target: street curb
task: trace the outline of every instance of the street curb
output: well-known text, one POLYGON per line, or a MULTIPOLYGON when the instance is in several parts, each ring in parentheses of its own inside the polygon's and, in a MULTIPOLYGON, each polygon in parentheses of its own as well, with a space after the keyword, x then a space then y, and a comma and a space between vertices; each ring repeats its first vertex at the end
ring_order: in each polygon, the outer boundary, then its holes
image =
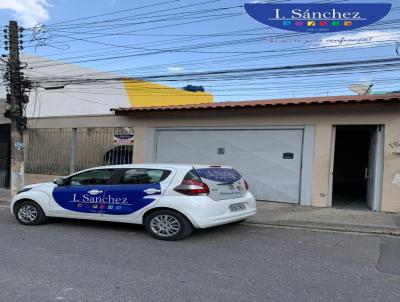
POLYGON ((326 225, 308 225, 294 224, 272 223, 263 223, 247 221, 243 223, 244 225, 255 226, 276 227, 281 228, 304 229, 304 230, 325 231, 337 232, 350 233, 367 234, 374 235, 383 235, 400 237, 400 229, 393 229, 395 230, 385 228, 379 229, 371 229, 370 227, 358 226, 348 226, 326 225))

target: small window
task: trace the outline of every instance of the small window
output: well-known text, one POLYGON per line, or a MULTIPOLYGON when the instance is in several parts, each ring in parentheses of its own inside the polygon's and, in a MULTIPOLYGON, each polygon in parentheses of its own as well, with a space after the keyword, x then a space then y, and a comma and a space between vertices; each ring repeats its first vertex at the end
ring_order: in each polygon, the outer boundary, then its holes
POLYGON ((139 169, 130 169, 124 172, 121 181, 122 184, 147 184, 156 183, 160 182, 164 180, 170 175, 171 171, 166 170, 152 169, 143 169, 137 168, 139 169))
POLYGON ((73 186, 92 185, 104 185, 108 184, 109 181, 114 172, 114 169, 95 169, 97 170, 92 170, 88 171, 72 176, 69 180, 69 184, 73 186))

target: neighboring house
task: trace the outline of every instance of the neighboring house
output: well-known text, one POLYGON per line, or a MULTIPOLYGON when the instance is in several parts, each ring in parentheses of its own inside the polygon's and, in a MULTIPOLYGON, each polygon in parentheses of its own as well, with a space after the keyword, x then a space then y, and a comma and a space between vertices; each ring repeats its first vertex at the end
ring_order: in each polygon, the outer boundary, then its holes
POLYGON ((39 81, 42 88, 32 91, 27 109, 27 117, 32 118, 42 118, 60 116, 98 116, 111 115, 110 108, 117 107, 138 107, 161 106, 204 103, 212 103, 214 98, 211 94, 203 92, 192 92, 132 78, 126 78, 122 80, 112 80, 120 75, 118 75, 70 64, 41 57, 25 55, 21 60, 27 63, 29 68, 24 71, 28 77, 39 81), (75 84, 69 84, 65 85, 65 81, 75 81, 75 84), (81 84, 76 84, 76 81, 85 81, 81 84), (99 79, 104 80, 99 83, 99 79), (47 81, 50 77, 51 82, 47 81))
POLYGON ((131 78, 127 78, 120 80, 114 80, 118 75, 102 72, 96 70, 32 55, 24 55, 21 60, 27 63, 28 68, 24 70, 26 76, 40 83, 40 87, 31 91, 26 111, 28 119, 28 128, 25 140, 25 170, 28 174, 53 175, 64 175, 76 170, 108 163, 132 163, 133 147, 131 143, 121 146, 114 143, 114 135, 123 134, 134 134, 133 129, 128 126, 121 127, 117 124, 111 125, 104 121, 114 116, 110 109, 114 107, 134 107, 204 103, 212 103, 214 98, 211 94, 203 92, 193 92, 131 78), (93 122, 84 126, 77 124, 74 119, 79 117, 93 122), (83 80, 85 84, 72 84, 68 83, 83 80), (98 82, 99 78, 107 81, 98 82), (87 80, 95 80, 89 84, 87 80))

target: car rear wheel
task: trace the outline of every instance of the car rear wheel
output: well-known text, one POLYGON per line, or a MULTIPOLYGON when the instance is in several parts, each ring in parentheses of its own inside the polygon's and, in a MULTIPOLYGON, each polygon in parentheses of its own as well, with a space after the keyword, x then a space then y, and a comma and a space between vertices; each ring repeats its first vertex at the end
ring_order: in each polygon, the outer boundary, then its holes
POLYGON ((171 210, 159 210, 148 215, 145 219, 144 224, 147 232, 156 238, 161 240, 172 241, 180 240, 190 235, 193 231, 193 227, 186 217, 179 213, 171 210))
POLYGON ((36 225, 44 223, 49 219, 47 217, 41 208, 37 203, 28 200, 20 203, 15 206, 14 210, 15 216, 18 222, 24 225, 36 225))

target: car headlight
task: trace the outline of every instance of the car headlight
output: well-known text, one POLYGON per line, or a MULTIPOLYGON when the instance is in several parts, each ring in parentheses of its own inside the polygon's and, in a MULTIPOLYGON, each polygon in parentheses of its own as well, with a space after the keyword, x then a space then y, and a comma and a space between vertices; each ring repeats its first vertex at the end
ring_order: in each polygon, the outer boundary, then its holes
POLYGON ((31 190, 33 188, 22 188, 21 190, 17 191, 17 195, 31 190))

